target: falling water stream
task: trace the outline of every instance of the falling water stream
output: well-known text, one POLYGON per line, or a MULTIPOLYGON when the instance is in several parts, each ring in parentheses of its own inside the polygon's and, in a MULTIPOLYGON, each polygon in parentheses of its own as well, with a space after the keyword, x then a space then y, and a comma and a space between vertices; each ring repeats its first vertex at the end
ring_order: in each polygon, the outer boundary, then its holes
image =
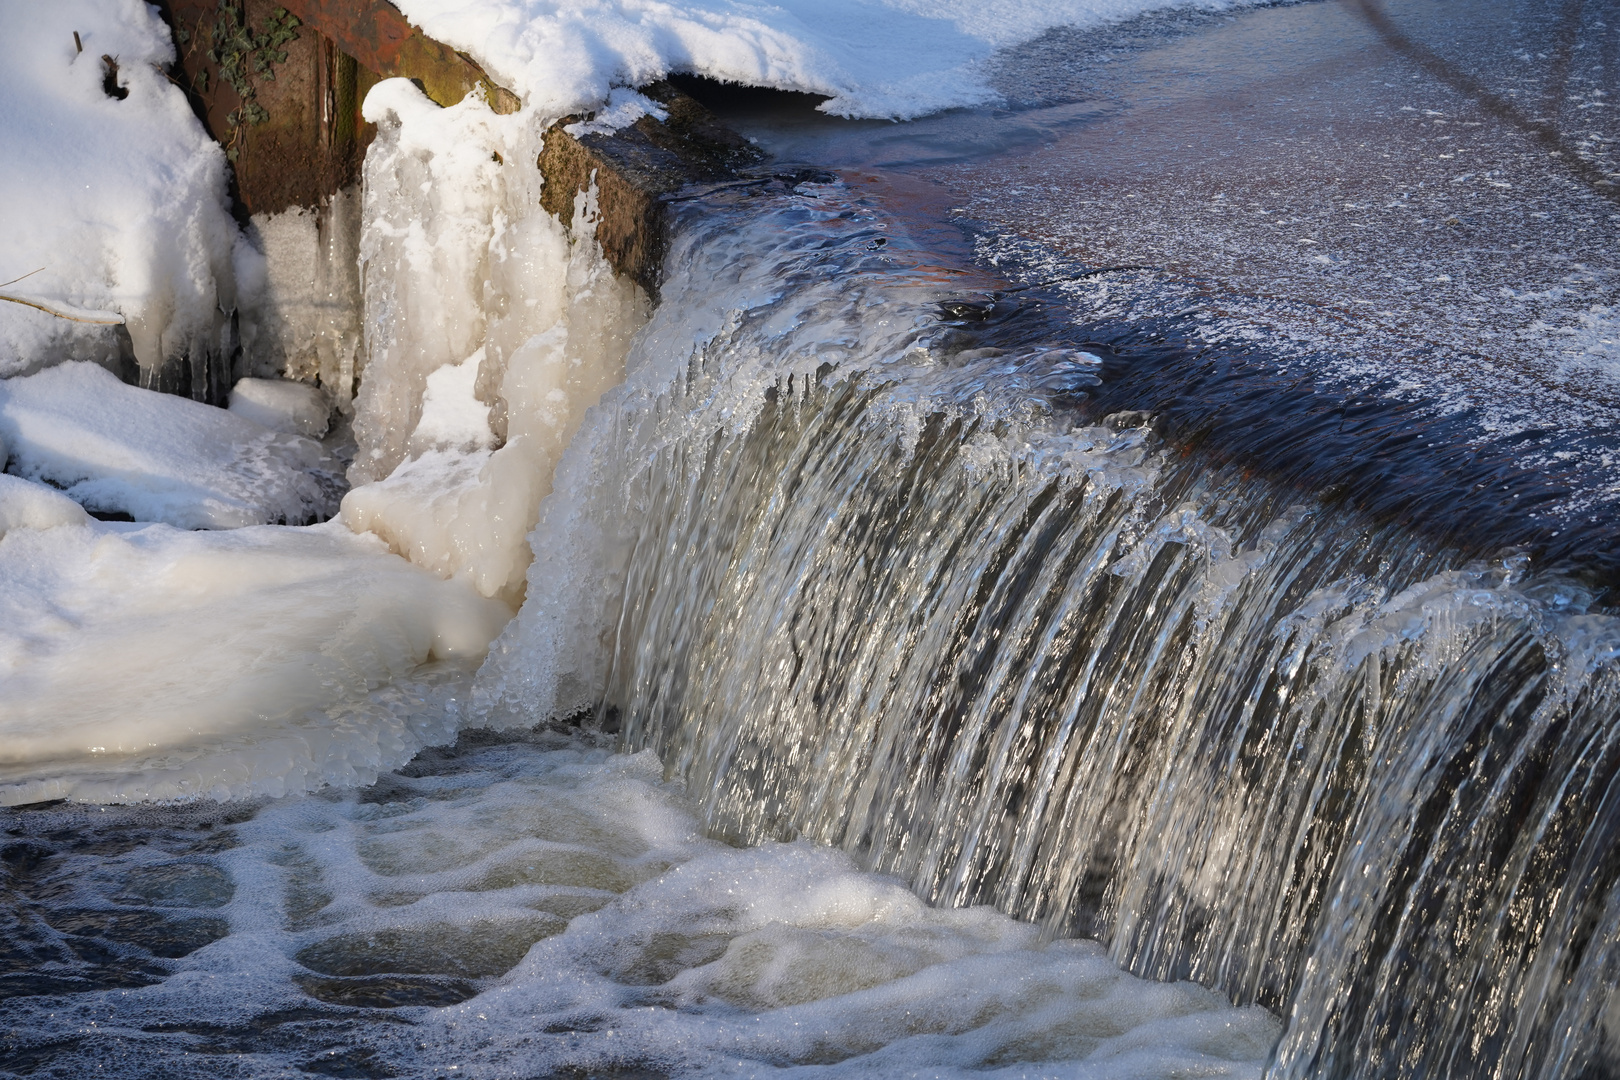
POLYGON ((590 534, 594 614, 525 611, 485 673, 508 700, 537 690, 516 673, 554 659, 538 700, 596 708, 630 748, 651 747, 693 796, 710 831, 738 845, 805 837, 840 847, 939 906, 993 905, 1054 935, 1096 937, 1125 969, 1156 980, 1192 979, 1286 1018, 1273 1076, 1578 1076, 1613 1068, 1620 816, 1620 623, 1597 603, 1601 586, 1543 572, 1518 548, 1483 557, 1234 464, 1217 465, 1162 438, 1148 413, 1101 413, 1106 354, 1019 325, 964 332, 962 289, 838 187, 803 186, 750 219, 713 205, 732 237, 693 224, 671 263, 677 283, 641 347, 644 355, 682 334, 701 343, 661 391, 643 368, 579 445, 595 483, 572 486, 550 507, 535 546, 580 558, 565 538, 583 519, 612 526, 590 534), (606 643, 585 660, 578 641, 606 643))
MULTIPOLYGON (((629 348, 624 380, 583 417, 542 504, 522 606, 476 677, 442 667, 403 708, 478 727, 369 788, 212 808, 7 811, 9 1053, 19 1074, 60 1075, 92 1066, 131 1076, 158 1054, 175 1075, 739 1076, 790 1068, 816 1075, 973 1075, 1377 1077, 1600 1077, 1619 1070, 1620 621, 1608 609, 1606 562, 1548 561, 1499 521, 1477 543, 1276 463, 1198 445, 1159 411, 1119 405, 1134 362, 1131 342, 966 263, 943 262, 903 221, 829 175, 744 178, 680 202, 661 302, 629 348)), ((1164 382, 1178 360, 1160 342, 1147 352, 1164 382)), ((1278 410, 1277 444, 1309 416, 1278 410)))

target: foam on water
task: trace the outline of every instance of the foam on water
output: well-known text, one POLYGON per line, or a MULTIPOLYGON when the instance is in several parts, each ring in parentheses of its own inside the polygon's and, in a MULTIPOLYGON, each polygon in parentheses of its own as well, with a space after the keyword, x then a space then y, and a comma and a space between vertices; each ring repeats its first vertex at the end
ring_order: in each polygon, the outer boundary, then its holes
MULTIPOLYGON (((991 909, 932 910, 894 880, 860 872, 846 855, 805 841, 738 850, 710 840, 653 755, 608 754, 580 737, 537 733, 506 740, 480 738, 425 755, 371 790, 259 803, 250 820, 201 830, 196 814, 46 810, 5 818, 8 830, 38 848, 26 870, 10 878, 26 928, 45 925, 56 948, 95 935, 126 960, 166 949, 170 959, 148 959, 153 985, 51 998, 14 998, 3 1006, 8 1055, 48 1062, 52 1073, 93 1066, 114 1075, 263 1076, 299 1071, 488 1077, 591 1074, 746 1076, 789 1071, 823 1076, 1042 1076, 1087 1078, 1256 1077, 1278 1031, 1277 1020, 1259 1008, 1236 1009, 1202 986, 1145 982, 1124 974, 1091 942, 1053 941, 991 909), (123 848, 50 846, 73 831, 86 838, 122 835, 123 848)), ((117 961, 62 964, 56 978, 108 979, 117 961)))

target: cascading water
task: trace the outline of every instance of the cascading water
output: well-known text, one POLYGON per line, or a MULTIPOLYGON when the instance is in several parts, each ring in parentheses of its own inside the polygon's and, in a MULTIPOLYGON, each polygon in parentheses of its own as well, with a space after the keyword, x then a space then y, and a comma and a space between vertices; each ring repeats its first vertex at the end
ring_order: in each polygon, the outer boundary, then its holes
POLYGON ((1274 1076, 1595 1076, 1620 1064, 1611 1034, 1620 910, 1612 851, 1620 833, 1620 624, 1582 583, 1538 574, 1514 552, 1486 561, 1163 443, 1145 415, 1088 412, 1086 392, 1102 382, 1102 357, 1078 347, 968 336, 943 326, 936 305, 963 287, 839 186, 804 185, 774 200, 719 193, 686 221, 657 316, 632 353, 628 383, 608 396, 571 447, 535 537, 528 603, 484 668, 484 708, 507 720, 595 707, 631 748, 651 747, 687 786, 713 833, 742 844, 804 836, 839 846, 941 905, 989 903, 1062 934, 1097 936, 1125 968, 1156 979, 1194 979, 1285 1016, 1274 1076))
MULTIPOLYGON (((1610 1075, 1620 893, 1615 887, 1620 639, 1601 560, 1552 572, 1494 542, 1518 525, 1435 531, 1358 481, 1320 492, 1308 484, 1361 436, 1343 422, 1308 468, 1267 472, 1183 436, 1201 415, 1120 405, 1179 378, 1169 349, 1141 356, 1060 306, 1019 308, 1005 282, 938 260, 901 222, 829 176, 752 177, 683 195, 658 309, 608 269, 591 235, 592 193, 579 194, 572 236, 537 208, 534 117, 497 117, 476 99, 440 111, 401 81, 368 98, 382 129, 366 168, 364 376, 355 407, 359 451, 340 523, 216 534, 21 527, 8 545, 97 544, 96 567, 127 543, 131 581, 162 560, 241 578, 243 598, 225 592, 153 618, 147 594, 127 588, 107 621, 125 665, 79 687, 76 717, 144 740, 105 757, 64 728, 60 677, 28 712, 63 745, 8 765, 7 802, 215 795, 226 808, 34 806, 4 811, 0 1060, 23 1069, 214 1077, 227 1053, 243 1075, 747 1075, 814 1066, 826 1075, 1232 1076, 1323 1077, 1610 1075), (184 668, 191 682, 107 719, 108 690, 184 668), (156 625, 181 661, 146 662, 126 641, 156 625), (513 607, 519 610, 474 678, 470 666, 513 607)), ((1478 456, 1466 476, 1499 477, 1506 457, 1478 456)), ((84 513, 57 495, 38 518, 84 513)), ((1250 418, 1261 379, 1239 387, 1250 418)))

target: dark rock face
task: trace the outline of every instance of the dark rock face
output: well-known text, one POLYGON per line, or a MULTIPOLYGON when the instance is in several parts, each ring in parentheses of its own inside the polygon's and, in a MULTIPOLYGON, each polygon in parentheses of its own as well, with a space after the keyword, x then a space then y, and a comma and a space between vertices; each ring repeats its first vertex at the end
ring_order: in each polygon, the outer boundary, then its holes
MULTIPOLYGON (((179 60, 168 72, 232 162, 232 190, 239 219, 300 207, 316 209, 326 223, 336 193, 356 183, 376 128, 363 120, 360 107, 369 88, 385 77, 411 77, 433 101, 447 106, 479 91, 497 112, 514 113, 521 105, 514 93, 496 85, 474 60, 422 34, 384 0, 169 0, 161 5, 174 33, 179 60)), ((724 181, 765 154, 720 123, 703 105, 667 82, 643 88, 668 111, 666 121, 645 117, 625 130, 576 138, 563 129, 579 117, 564 118, 548 132, 537 164, 546 180, 542 206, 571 227, 576 194, 597 184, 599 216, 596 234, 610 265, 656 297, 666 229, 666 199, 688 185, 724 181)), ((240 368, 241 351, 230 312, 224 312, 220 344, 206 356, 178 356, 136 377, 146 387, 223 406, 240 368)))
POLYGON ((219 0, 168 0, 163 11, 174 31, 179 59, 170 76, 187 94, 207 129, 232 155, 235 195, 244 213, 274 213, 292 207, 316 207, 359 178, 361 160, 376 131, 359 113, 367 90, 382 78, 399 76, 414 79, 429 97, 443 106, 461 101, 469 92, 482 91, 498 113, 517 111, 517 97, 492 83, 479 65, 464 55, 422 34, 385 0, 243 0, 238 4, 221 4, 219 0), (239 73, 235 79, 223 69, 229 63, 239 73))
POLYGON ((609 134, 570 135, 565 128, 578 117, 565 118, 546 132, 544 149, 538 163, 545 180, 542 205, 567 225, 572 225, 576 193, 588 190, 594 176, 598 191, 599 218, 596 235, 610 264, 656 297, 666 229, 665 204, 668 197, 688 185, 722 181, 734 175, 736 169, 761 162, 765 154, 726 127, 694 99, 665 81, 642 88, 642 92, 666 108, 668 120, 643 117, 631 126, 609 134))

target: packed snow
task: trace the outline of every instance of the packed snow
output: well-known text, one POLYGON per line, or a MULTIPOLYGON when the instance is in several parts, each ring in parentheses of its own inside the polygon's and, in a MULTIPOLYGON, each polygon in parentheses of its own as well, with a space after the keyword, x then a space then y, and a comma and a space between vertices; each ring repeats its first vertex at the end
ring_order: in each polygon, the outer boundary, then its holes
POLYGON ((182 93, 160 69, 174 57, 170 33, 157 8, 137 0, 57 0, 51 3, 7 3, 0 18, 0 283, 23 277, 4 291, 28 295, 66 311, 114 312, 126 321, 128 345, 114 328, 69 321, 20 304, 0 303, 0 376, 29 371, 68 358, 116 361, 126 347, 147 370, 171 357, 216 348, 226 314, 236 306, 236 261, 255 259, 228 213, 225 153, 207 134, 182 93), (121 99, 103 90, 110 73, 102 57, 115 59, 121 99))
POLYGON ((277 431, 233 412, 128 385, 94 363, 75 361, 0 382, 0 440, 9 452, 8 472, 54 485, 91 511, 188 528, 232 528, 257 524, 303 524, 332 516, 341 493, 341 466, 315 440, 277 431))
MULTIPOLYGON (((1056 25, 1093 25, 1164 7, 1179 6, 1182 0, 784 0, 770 4, 725 0, 400 0, 399 8, 429 35, 474 55, 491 74, 541 114, 558 116, 607 102, 613 87, 635 87, 680 71, 744 84, 827 95, 822 110, 840 116, 905 119, 951 108, 989 104, 1000 97, 987 83, 981 66, 996 48, 1027 40, 1056 25)), ((1228 6, 1225 0, 1200 6, 1228 6)))
POLYGON ((87 525, 91 518, 78 503, 46 486, 8 475, 0 475, 0 538, 17 529, 44 530, 66 525, 87 525))
POLYGON ((330 423, 331 405, 322 390, 310 385, 289 380, 245 378, 238 381, 232 389, 228 405, 229 411, 262 426, 286 433, 318 438, 326 434, 330 423))

